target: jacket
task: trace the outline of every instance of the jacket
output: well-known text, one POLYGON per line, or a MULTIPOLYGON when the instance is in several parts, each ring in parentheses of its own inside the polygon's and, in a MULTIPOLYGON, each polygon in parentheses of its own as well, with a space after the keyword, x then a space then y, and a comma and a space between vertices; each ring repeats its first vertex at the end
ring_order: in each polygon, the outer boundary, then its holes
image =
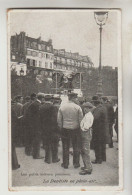
POLYGON ((61 128, 69 129, 71 130, 80 128, 80 124, 83 117, 83 115, 82 110, 80 106, 71 101, 67 102, 69 103, 64 104, 59 108, 57 120, 58 122, 58 126, 61 128))
POLYGON ((33 135, 36 135, 41 134, 42 129, 41 128, 40 112, 41 105, 42 106, 40 102, 36 100, 36 101, 31 104, 28 108, 28 113, 30 117, 29 118, 29 122, 31 126, 33 135))
POLYGON ((94 120, 92 128, 93 128, 93 134, 92 141, 95 142, 102 142, 108 144, 110 143, 109 124, 108 126, 109 122, 108 124, 107 112, 106 107, 102 105, 98 105, 94 110, 93 112, 94 120))

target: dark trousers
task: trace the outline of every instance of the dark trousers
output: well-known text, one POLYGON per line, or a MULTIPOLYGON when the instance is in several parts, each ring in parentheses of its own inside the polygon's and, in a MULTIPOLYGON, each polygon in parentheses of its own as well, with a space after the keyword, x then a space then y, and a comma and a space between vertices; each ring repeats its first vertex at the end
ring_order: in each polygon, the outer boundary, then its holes
POLYGON ((54 137, 50 135, 51 136, 46 137, 45 141, 44 139, 45 143, 45 161, 49 163, 54 162, 56 162, 58 159, 58 141, 59 141, 57 137, 54 137))
POLYGON ((40 149, 41 137, 39 133, 37 135, 36 133, 33 137, 33 141, 32 143, 33 149, 33 153, 32 151, 33 158, 37 158, 40 157, 40 149))
POLYGON ((16 153, 15 144, 12 143, 12 169, 14 170, 18 168, 19 166, 17 157, 16 153))
POLYGON ((16 130, 17 128, 16 133, 16 146, 20 147, 23 146, 24 146, 24 130, 23 126, 22 119, 18 119, 17 124, 16 130))
POLYGON ((62 138, 63 154, 63 162, 64 166, 68 166, 69 164, 69 153, 70 141, 71 139, 73 150, 73 165, 76 166, 74 165, 79 165, 80 155, 80 134, 79 129, 75 129, 71 130, 65 129, 63 127, 62 132, 62 138))
POLYGON ((106 161, 106 144, 102 143, 104 142, 98 142, 98 141, 94 144, 95 156, 97 161, 102 161, 100 162, 105 161, 106 161))
POLYGON ((25 131, 25 154, 28 155, 28 156, 32 154, 32 139, 33 141, 32 135, 32 131, 31 133, 32 128, 30 126, 26 126, 25 131))
POLYGON ((110 142, 109 147, 113 147, 113 139, 112 141, 113 133, 113 127, 112 129, 113 124, 110 123, 109 126, 109 130, 110 138, 110 142))
POLYGON ((116 120, 115 129, 117 136, 117 142, 118 140, 118 122, 116 120))

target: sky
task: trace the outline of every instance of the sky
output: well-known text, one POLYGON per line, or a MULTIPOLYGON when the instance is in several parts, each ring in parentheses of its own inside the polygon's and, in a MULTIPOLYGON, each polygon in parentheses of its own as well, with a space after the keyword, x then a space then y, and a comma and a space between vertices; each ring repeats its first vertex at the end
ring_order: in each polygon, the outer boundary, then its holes
MULTIPOLYGON (((89 56, 94 64, 95 67, 98 67, 99 63, 99 46, 100 42, 99 37, 99 27, 96 23, 94 17, 94 11, 92 10, 33 10, 14 10, 9 12, 9 26, 10 36, 14 35, 21 32, 21 31, 25 31, 28 36, 36 38, 40 36, 42 40, 47 41, 52 38, 53 44, 54 49, 64 49, 69 52, 69 51, 73 52, 79 52, 80 55, 89 56)), ((108 16, 106 23, 103 27, 102 36, 102 66, 112 66, 113 68, 118 66, 119 55, 120 29, 119 21, 120 15, 119 11, 113 10, 114 11, 109 11, 108 16)))

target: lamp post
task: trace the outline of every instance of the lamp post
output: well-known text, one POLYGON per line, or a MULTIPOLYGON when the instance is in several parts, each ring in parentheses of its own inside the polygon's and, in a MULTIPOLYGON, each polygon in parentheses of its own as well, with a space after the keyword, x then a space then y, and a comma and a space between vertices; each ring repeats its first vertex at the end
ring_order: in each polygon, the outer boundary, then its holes
POLYGON ((20 73, 21 83, 21 96, 22 94, 22 88, 23 80, 22 79, 24 75, 24 71, 21 67, 20 73))
POLYGON ((103 24, 104 26, 108 17, 108 12, 101 11, 103 12, 94 12, 94 17, 97 24, 98 26, 99 24, 100 36, 100 45, 99 58, 99 62, 98 77, 97 92, 96 94, 99 96, 102 96, 103 95, 102 84, 102 77, 101 73, 102 63, 101 59, 102 61, 102 30, 103 24))

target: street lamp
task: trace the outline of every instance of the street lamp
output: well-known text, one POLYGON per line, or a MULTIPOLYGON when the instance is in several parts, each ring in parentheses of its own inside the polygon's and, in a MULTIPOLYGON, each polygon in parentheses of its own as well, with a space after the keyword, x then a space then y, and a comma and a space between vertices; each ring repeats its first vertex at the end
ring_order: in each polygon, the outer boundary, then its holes
POLYGON ((24 75, 24 71, 21 67, 20 73, 21 83, 21 96, 22 94, 22 86, 23 82, 22 78, 24 75))
POLYGON ((102 55, 101 57, 102 52, 101 54, 102 46, 102 26, 105 25, 106 21, 108 17, 108 12, 101 11, 103 12, 94 12, 94 17, 97 24, 98 26, 99 24, 100 36, 100 45, 99 60, 99 73, 98 78, 97 93, 95 93, 99 96, 102 96, 103 94, 102 86, 102 82, 101 67, 102 66, 101 59, 102 55))

